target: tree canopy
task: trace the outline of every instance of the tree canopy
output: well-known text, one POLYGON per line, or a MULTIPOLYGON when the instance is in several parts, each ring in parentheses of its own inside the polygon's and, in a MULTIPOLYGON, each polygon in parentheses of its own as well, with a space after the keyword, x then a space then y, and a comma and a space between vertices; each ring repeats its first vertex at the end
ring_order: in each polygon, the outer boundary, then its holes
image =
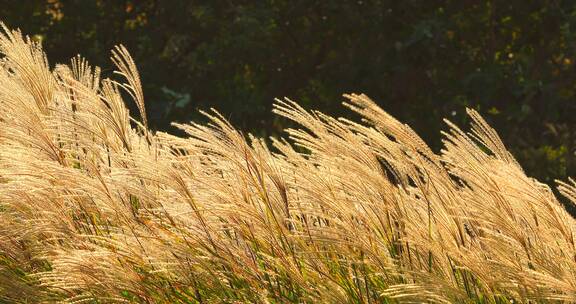
POLYGON ((151 126, 159 130, 170 130, 170 122, 202 119, 196 109, 216 108, 240 128, 260 136, 276 135, 289 122, 270 114, 274 97, 287 96, 306 106, 334 115, 345 115, 340 105, 343 93, 362 92, 372 97, 387 111, 412 126, 434 148, 440 148, 439 131, 447 127, 440 122, 445 117, 460 124, 466 123, 465 107, 475 108, 498 130, 504 141, 530 175, 547 182, 575 174, 576 74, 576 3, 572 1, 424 1, 410 0, 306 1, 300 0, 230 1, 141 0, 137 1, 67 0, 33 0, 29 1, 6 1, 0 8, 2 20, 11 27, 18 27, 34 39, 41 40, 52 64, 67 62, 78 53, 85 55, 90 62, 104 67, 103 75, 112 73, 111 62, 105 61, 114 45, 122 43, 129 49, 140 68, 151 126))

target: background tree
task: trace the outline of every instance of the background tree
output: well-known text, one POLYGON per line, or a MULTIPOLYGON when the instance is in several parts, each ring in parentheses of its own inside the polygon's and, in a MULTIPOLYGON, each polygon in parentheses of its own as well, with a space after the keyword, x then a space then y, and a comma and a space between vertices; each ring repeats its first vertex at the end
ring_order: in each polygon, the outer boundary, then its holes
POLYGON ((269 114, 274 97, 289 96, 304 105, 335 115, 346 115, 340 106, 342 92, 364 92, 380 103, 383 108, 412 126, 434 147, 439 148, 440 118, 447 117, 459 123, 465 123, 464 107, 471 107, 480 111, 495 127, 529 174, 547 182, 574 174, 576 167, 574 156, 575 97, 576 91, 575 48, 576 4, 572 1, 391 1, 312 1, 308 0, 226 1, 143 0, 134 1, 70 0, 32 0, 28 1, 5 1, 0 8, 2 19, 12 27, 18 27, 42 41, 52 63, 65 62, 78 53, 84 54, 92 63, 102 66, 105 74, 110 74, 109 50, 116 44, 123 43, 131 50, 141 70, 151 123, 155 129, 168 129, 171 121, 199 120, 196 109, 214 107, 229 117, 236 126, 261 136, 276 135, 286 122, 269 114))

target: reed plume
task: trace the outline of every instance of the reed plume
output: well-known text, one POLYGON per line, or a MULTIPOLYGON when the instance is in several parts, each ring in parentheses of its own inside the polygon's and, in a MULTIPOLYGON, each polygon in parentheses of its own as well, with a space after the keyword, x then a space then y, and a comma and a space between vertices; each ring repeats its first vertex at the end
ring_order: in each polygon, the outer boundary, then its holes
MULTIPOLYGON (((204 113, 211 121, 207 124, 173 124, 188 135, 182 138, 148 129, 143 91, 134 62, 125 47, 117 47, 111 57, 124 81, 100 78, 100 70, 78 57, 51 70, 40 44, 4 27, 0 39, 1 66, 0 71, 0 301, 12 303, 50 302, 231 303, 344 303, 451 302, 488 303, 576 302, 576 251, 574 241, 575 223, 548 186, 527 176, 495 132, 475 110, 467 110, 473 124, 467 133, 448 120, 441 153, 434 153, 412 129, 386 113, 365 95, 347 94, 344 105, 362 117, 361 123, 307 110, 287 98, 275 102, 273 112, 300 126, 286 131, 287 138, 271 138, 270 143, 237 130, 214 109, 204 113), (131 118, 122 95, 124 89, 138 106, 140 120, 131 118)), ((576 202, 576 182, 559 182, 558 190, 572 203, 576 202)))

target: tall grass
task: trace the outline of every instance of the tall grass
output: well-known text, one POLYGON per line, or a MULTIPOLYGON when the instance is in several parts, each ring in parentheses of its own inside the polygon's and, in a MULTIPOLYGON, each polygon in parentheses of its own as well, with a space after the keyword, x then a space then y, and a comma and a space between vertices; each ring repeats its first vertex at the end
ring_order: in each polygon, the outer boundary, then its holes
MULTIPOLYGON (((526 176, 493 129, 473 110, 467 111, 473 123, 468 133, 447 121, 443 150, 437 155, 410 128, 391 117, 365 95, 347 94, 345 106, 362 116, 362 124, 307 110, 288 99, 276 101, 273 112, 296 123, 300 128, 287 130, 290 140, 272 138, 273 146, 237 130, 215 111, 205 112, 210 124, 174 124, 189 135, 183 138, 148 130, 142 89, 135 64, 123 46, 115 49, 111 58, 118 68, 118 80, 100 79, 100 71, 78 56, 69 64, 50 68, 40 45, 5 27, 0 37, 0 52, 4 55, 0 71, 0 300, 9 303, 55 302, 228 303, 348 303, 455 302, 488 303, 576 301, 576 274, 575 223, 546 185, 526 176), (140 109, 139 120, 131 118, 122 96, 130 96, 140 109)), ((559 189, 570 201, 576 201, 575 183, 559 183, 559 189)))

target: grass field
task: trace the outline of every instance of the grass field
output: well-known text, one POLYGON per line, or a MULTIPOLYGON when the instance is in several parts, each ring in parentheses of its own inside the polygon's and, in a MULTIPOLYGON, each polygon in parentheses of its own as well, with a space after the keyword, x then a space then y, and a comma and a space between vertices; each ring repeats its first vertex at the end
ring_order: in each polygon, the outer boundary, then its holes
MULTIPOLYGON (((576 301, 576 271, 575 224, 548 186, 526 176, 494 131, 473 109, 468 111, 472 124, 468 133, 447 121, 443 150, 436 154, 407 126, 390 116, 365 95, 347 94, 345 106, 363 117, 360 123, 305 110, 289 99, 275 101, 274 113, 292 121, 300 127, 286 131, 286 139, 272 139, 272 145, 237 130, 215 111, 206 112, 210 124, 175 124, 188 135, 182 138, 148 129, 143 92, 135 64, 123 46, 113 50, 112 59, 118 70, 115 80, 100 78, 100 71, 80 57, 51 69, 40 46, 6 27, 0 38, 2 61, 0 71, 0 303, 68 302, 215 303, 388 303, 407 302, 520 303, 576 301), (131 118, 123 97, 137 104, 140 113, 131 118)), ((576 199, 574 181, 559 182, 559 191, 573 203, 576 199)))

